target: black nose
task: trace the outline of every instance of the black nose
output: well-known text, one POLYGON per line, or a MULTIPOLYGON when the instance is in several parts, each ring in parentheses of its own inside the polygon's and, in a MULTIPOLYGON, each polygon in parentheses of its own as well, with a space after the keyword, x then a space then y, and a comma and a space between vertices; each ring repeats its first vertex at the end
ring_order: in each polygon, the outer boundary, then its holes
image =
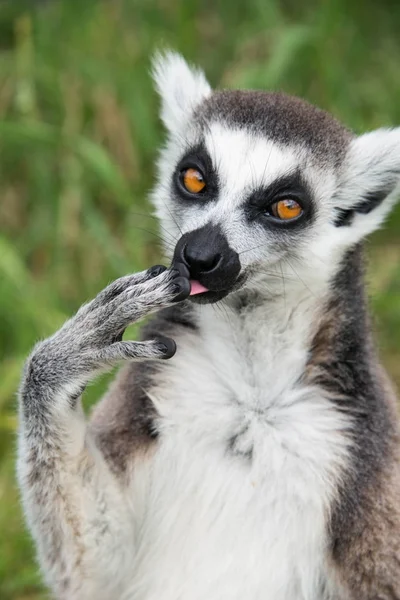
POLYGON ((183 261, 189 269, 189 271, 194 271, 204 273, 204 274, 211 271, 216 268, 222 259, 221 253, 215 251, 215 249, 208 245, 202 247, 197 244, 187 243, 182 250, 182 255, 183 261))
POLYGON ((214 291, 229 290, 234 286, 240 272, 240 263, 238 254, 231 249, 225 236, 220 226, 210 224, 201 228, 185 234, 180 239, 175 249, 173 263, 184 263, 189 270, 191 278, 198 280, 209 289, 214 291))

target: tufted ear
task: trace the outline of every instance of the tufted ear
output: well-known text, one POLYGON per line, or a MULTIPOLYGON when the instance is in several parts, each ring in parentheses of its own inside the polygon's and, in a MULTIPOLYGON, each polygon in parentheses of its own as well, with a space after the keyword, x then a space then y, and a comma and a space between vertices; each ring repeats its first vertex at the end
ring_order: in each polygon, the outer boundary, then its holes
POLYGON ((157 90, 161 98, 161 117, 167 129, 172 133, 179 131, 187 122, 196 107, 211 94, 211 89, 202 71, 189 66, 180 54, 169 51, 163 54, 157 53, 153 60, 153 76, 157 90))
POLYGON ((350 241, 355 242, 379 228, 400 195, 400 128, 393 129, 381 129, 356 137, 351 141, 344 161, 335 199, 336 217, 335 225, 342 228, 346 238, 350 241))

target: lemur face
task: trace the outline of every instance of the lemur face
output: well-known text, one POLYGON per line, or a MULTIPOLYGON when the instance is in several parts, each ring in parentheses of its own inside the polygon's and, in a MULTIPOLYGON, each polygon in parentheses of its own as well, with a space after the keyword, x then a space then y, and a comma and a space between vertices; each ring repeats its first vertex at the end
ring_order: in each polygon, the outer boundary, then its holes
POLYGON ((169 131, 167 146, 161 153, 157 171, 158 184, 153 194, 153 199, 164 230, 169 231, 168 250, 174 263, 184 263, 189 269, 191 278, 203 292, 194 298, 200 302, 215 302, 236 291, 253 288, 271 294, 281 293, 283 278, 287 286, 301 284, 312 287, 328 279, 337 269, 346 249, 379 226, 394 200, 400 173, 400 137, 397 131, 379 131, 357 138, 328 114, 298 99, 281 94, 262 92, 212 92, 202 73, 191 70, 179 55, 169 54, 156 62, 155 77, 162 100, 162 117, 169 131))

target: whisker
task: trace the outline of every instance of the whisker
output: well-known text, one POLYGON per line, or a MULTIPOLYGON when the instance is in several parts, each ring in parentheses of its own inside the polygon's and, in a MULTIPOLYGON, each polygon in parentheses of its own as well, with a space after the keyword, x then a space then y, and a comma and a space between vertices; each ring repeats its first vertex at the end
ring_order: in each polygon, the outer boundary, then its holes
MULTIPOLYGON (((164 227, 162 225, 158 224, 158 228, 156 229, 160 229, 163 234, 168 236, 169 238, 170 243, 174 245, 175 246, 177 241, 178 241, 176 237, 169 231, 164 227)), ((153 230, 149 230, 149 232, 153 232, 153 230)), ((139 227, 136 225, 132 226, 135 227, 139 227)))
POLYGON ((280 261, 279 264, 282 276, 282 280, 283 292, 285 309, 285 312, 287 308, 286 301, 286 293, 285 278, 283 274, 283 271, 282 264, 280 261))
POLYGON ((307 252, 312 254, 323 266, 326 266, 326 264, 322 258, 314 251, 309 248, 307 248, 307 252))
POLYGON ((182 237, 183 234, 182 230, 172 213, 169 208, 166 202, 164 200, 163 203, 167 210, 171 218, 175 224, 179 231, 182 237))
POLYGON ((154 215, 135 212, 136 211, 130 211, 131 216, 132 215, 137 216, 144 218, 149 218, 155 220, 157 223, 157 227, 160 229, 167 235, 171 238, 172 242, 172 243, 176 244, 177 240, 173 234, 167 229, 160 224, 159 219, 159 218, 154 215))
POLYGON ((148 234, 152 235, 162 242, 163 244, 172 250, 176 247, 175 246, 171 244, 173 243, 166 241, 162 236, 155 232, 142 227, 141 227, 134 225, 133 228, 144 232, 148 234))
POLYGON ((311 295, 315 297, 315 296, 314 292, 310 289, 299 275, 292 265, 289 261, 288 259, 283 259, 293 271, 295 273, 299 280, 303 285, 311 294, 311 295))
POLYGON ((266 275, 269 277, 281 280, 284 279, 287 281, 296 281, 299 279, 285 275, 269 271, 265 271, 265 270, 260 269, 256 271, 253 272, 256 274, 266 275))
POLYGON ((273 148, 273 147, 272 143, 271 146, 270 150, 269 155, 265 164, 264 171, 263 173, 262 180, 260 181, 264 181, 267 169, 267 167, 269 163, 271 156, 273 148))
POLYGON ((254 250, 261 248, 268 245, 268 243, 264 243, 250 248, 245 250, 238 253, 239 256, 246 253, 251 251, 254 250))

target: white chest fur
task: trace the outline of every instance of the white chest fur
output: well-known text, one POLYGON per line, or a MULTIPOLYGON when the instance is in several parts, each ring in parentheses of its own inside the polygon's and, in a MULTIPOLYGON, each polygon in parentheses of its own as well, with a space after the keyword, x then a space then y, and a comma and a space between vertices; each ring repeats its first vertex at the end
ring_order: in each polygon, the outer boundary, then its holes
POLYGON ((256 337, 250 334, 251 343, 243 340, 239 330, 230 320, 229 327, 203 326, 201 336, 189 334, 178 341, 178 353, 168 366, 166 379, 152 397, 161 416, 162 440, 149 468, 139 468, 134 479, 135 513, 137 517, 137 551, 133 582, 126 598, 176 600, 321 600, 323 587, 326 583, 327 513, 346 453, 344 426, 333 406, 318 389, 296 383, 306 358, 303 339, 279 334, 277 328, 270 329, 262 350, 257 344, 256 337), (289 373, 282 379, 284 367, 289 373))

